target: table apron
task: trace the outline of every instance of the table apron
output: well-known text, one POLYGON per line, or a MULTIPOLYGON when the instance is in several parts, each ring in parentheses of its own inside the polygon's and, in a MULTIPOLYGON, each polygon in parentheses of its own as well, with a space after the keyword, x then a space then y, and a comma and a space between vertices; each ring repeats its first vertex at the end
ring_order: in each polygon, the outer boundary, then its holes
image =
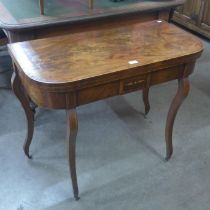
POLYGON ((74 108, 81 105, 104 99, 110 97, 124 94, 140 90, 146 87, 148 87, 169 81, 178 79, 183 77, 187 77, 188 75, 192 73, 194 67, 194 63, 189 64, 184 64, 173 67, 167 68, 157 71, 151 72, 141 75, 117 80, 103 84, 92 86, 85 88, 73 91, 61 92, 57 92, 43 89, 43 87, 32 85, 24 80, 21 79, 23 85, 27 91, 27 93, 34 102, 39 106, 47 108, 60 109, 65 109, 74 108), (70 102, 66 100, 70 97, 70 102), (73 97, 76 100, 72 100, 73 97))

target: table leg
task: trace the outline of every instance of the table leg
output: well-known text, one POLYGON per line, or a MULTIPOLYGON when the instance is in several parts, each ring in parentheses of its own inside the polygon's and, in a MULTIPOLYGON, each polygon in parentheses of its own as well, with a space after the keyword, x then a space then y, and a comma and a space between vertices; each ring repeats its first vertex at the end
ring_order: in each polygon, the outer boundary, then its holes
POLYGON ((69 162, 69 166, 72 183, 74 196, 75 200, 79 200, 79 198, 78 194, 79 194, 77 181, 76 166, 75 156, 76 144, 76 139, 78 127, 78 123, 76 109, 71 109, 66 111, 67 113, 67 134, 68 148, 69 162))
POLYGON ((145 88, 144 90, 143 88, 142 96, 145 108, 145 119, 146 117, 146 116, 149 112, 150 108, 149 97, 149 88, 145 88))
POLYGON ((44 13, 44 0, 39 0, 40 10, 41 15, 45 14, 44 13))
POLYGON ((25 141, 24 146, 23 145, 24 152, 28 158, 32 158, 31 157, 29 154, 29 148, 32 141, 33 134, 34 128, 34 114, 32 110, 31 109, 29 100, 28 102, 28 98, 26 95, 22 86, 19 78, 15 71, 14 71, 12 76, 11 83, 13 91, 19 100, 25 112, 26 117, 27 121, 27 133, 25 141))
POLYGON ((143 89, 142 96, 145 108, 145 117, 146 119, 146 115, 149 113, 150 109, 149 96, 150 81, 151 79, 151 74, 150 74, 147 76, 146 83, 143 89))
POLYGON ((178 110, 180 106, 189 93, 190 85, 188 78, 183 78, 178 80, 178 89, 176 95, 173 100, 169 109, 168 115, 167 118, 165 132, 166 150, 166 160, 169 160, 173 152, 172 136, 174 121, 178 110))

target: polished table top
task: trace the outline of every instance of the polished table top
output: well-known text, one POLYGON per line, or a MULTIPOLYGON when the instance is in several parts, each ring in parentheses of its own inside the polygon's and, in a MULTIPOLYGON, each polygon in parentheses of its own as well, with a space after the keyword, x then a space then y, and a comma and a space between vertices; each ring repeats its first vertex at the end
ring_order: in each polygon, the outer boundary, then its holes
POLYGON ((122 77, 124 72, 130 70, 130 75, 137 73, 145 73, 145 67, 150 67, 150 71, 156 71, 166 64, 172 63, 175 58, 176 62, 183 63, 188 57, 198 53, 202 50, 202 43, 194 36, 174 26, 163 21, 154 21, 144 23, 136 24, 129 26, 103 30, 91 31, 32 41, 28 41, 9 45, 9 50, 14 60, 27 78, 33 84, 38 84, 45 86, 62 87, 65 82, 69 89, 78 86, 82 89, 82 83, 86 86, 101 80, 101 78, 111 80, 115 80, 115 76, 122 77))
POLYGON ((168 1, 164 0, 161 1, 127 0, 119 2, 113 2, 109 0, 98 0, 94 1, 94 9, 88 9, 88 0, 70 0, 66 1, 56 0, 45 0, 45 16, 40 15, 39 6, 38 1, 32 0, 0 0, 0 27, 10 30, 15 30, 33 27, 37 27, 57 24, 69 22, 77 22, 87 20, 91 20, 104 17, 110 16, 123 15, 129 13, 152 11, 158 10, 164 8, 166 9, 175 7, 184 3, 185 0, 172 0, 168 1))

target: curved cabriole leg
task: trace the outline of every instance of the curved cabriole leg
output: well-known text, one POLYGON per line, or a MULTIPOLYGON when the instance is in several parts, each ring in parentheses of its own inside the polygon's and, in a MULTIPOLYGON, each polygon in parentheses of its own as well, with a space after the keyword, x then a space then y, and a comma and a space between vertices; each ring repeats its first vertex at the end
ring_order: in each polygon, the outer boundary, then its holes
POLYGON ((149 96, 149 88, 144 88, 142 94, 142 96, 145 108, 145 117, 146 119, 146 115, 149 113, 150 109, 149 96))
POLYGON ((23 147, 25 155, 29 158, 31 158, 33 157, 29 155, 29 148, 32 141, 33 134, 34 128, 34 114, 32 110, 31 109, 30 104, 28 100, 28 98, 25 94, 18 76, 14 71, 11 79, 11 83, 13 91, 19 100, 25 112, 26 117, 27 121, 27 133, 24 145, 23 147))
POLYGON ((68 148, 69 162, 69 166, 72 183, 73 191, 75 200, 79 200, 79 198, 78 194, 79 194, 77 181, 76 166, 75 155, 76 143, 76 139, 78 127, 78 123, 76 109, 71 109, 66 111, 67 113, 67 134, 68 148))
POLYGON ((178 110, 180 106, 184 100, 187 96, 189 92, 190 86, 188 78, 183 78, 178 81, 178 90, 175 97, 174 98, 169 109, 168 115, 167 118, 165 132, 166 150, 166 161, 169 160, 173 152, 172 136, 173 130, 174 121, 178 110))

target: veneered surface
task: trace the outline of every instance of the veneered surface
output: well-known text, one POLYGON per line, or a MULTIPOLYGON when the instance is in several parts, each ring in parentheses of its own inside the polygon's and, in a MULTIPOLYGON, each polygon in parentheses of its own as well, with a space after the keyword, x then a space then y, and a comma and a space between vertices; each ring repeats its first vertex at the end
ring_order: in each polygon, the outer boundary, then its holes
POLYGON ((99 18, 112 16, 129 14, 134 13, 143 13, 151 11, 157 11, 161 10, 174 8, 179 5, 182 5, 186 0, 165 0, 159 1, 131 0, 127 0, 120 2, 113 2, 109 0, 94 0, 94 8, 89 10, 88 4, 88 0, 69 0, 65 1, 59 0, 45 0, 45 15, 40 15, 39 4, 39 0, 0 0, 0 27, 9 30, 22 30, 26 28, 41 27, 48 25, 53 25, 63 23, 70 23, 88 20, 95 20, 99 18))
POLYGON ((96 78, 105 75, 119 73, 131 68, 138 67, 140 72, 143 66, 153 65, 157 66, 161 63, 182 57, 190 56, 201 52, 203 48, 201 41, 194 36, 182 30, 171 24, 165 22, 153 21, 134 25, 106 30, 100 30, 80 33, 51 38, 12 44, 9 48, 10 53, 21 71, 32 81, 49 85, 55 85, 70 84, 74 82, 96 78), (129 61, 139 61, 135 64, 129 64, 129 61))

